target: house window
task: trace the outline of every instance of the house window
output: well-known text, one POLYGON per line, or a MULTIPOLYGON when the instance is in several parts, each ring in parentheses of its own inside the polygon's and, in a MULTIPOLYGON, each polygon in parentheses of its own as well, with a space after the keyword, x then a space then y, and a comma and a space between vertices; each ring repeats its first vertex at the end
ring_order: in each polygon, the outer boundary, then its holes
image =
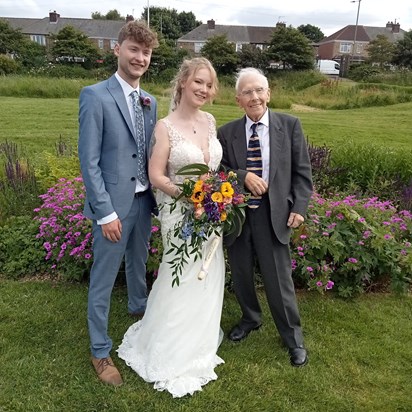
POLYGON ((195 43, 194 46, 194 52, 196 53, 200 53, 201 50, 205 43, 206 42, 198 42, 200 43, 195 43))
POLYGON ((114 49, 115 45, 117 44, 117 40, 113 39, 111 39, 110 42, 110 48, 113 49, 114 49))
POLYGON ((240 52, 242 49, 242 44, 240 43, 236 43, 236 52, 240 52))
POLYGON ((263 44, 256 44, 255 48, 256 46, 256 50, 257 49, 263 50, 263 44))
POLYGON ((353 43, 349 42, 344 42, 340 43, 340 53, 351 53, 352 49, 352 47, 353 43))
POLYGON ((99 49, 103 49, 104 47, 104 41, 103 39, 99 39, 98 41, 98 45, 99 49))
POLYGON ((46 39, 44 35, 30 35, 30 39, 35 42, 43 46, 47 45, 46 44, 46 39))

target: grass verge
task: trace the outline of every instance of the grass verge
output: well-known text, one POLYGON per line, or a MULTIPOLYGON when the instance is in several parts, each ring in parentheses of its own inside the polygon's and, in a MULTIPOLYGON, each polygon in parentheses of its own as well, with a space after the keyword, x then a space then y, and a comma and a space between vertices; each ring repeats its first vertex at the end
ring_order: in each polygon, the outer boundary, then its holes
MULTIPOLYGON (((299 412, 346 411, 410 411, 412 387, 412 353, 410 345, 412 338, 412 296, 399 297, 383 294, 367 294, 354 301, 337 300, 332 297, 306 293, 297 293, 310 361, 305 368, 292 368, 289 364, 286 350, 282 348, 263 296, 261 300, 264 313, 264 326, 239 345, 224 339, 218 354, 227 362, 217 368, 218 380, 207 385, 202 392, 182 399, 173 399, 168 393, 158 392, 140 378, 112 353, 126 383, 120 388, 107 387, 99 382, 90 364, 86 318, 87 285, 27 281, 23 282, 0 280, 0 362, 2 369, 0 376, 0 411, 140 411, 150 412, 191 411, 257 411, 261 412, 290 411, 299 412)), ((117 287, 113 293, 110 324, 110 333, 117 348, 125 331, 132 321, 127 314, 127 295, 124 287, 117 287)), ((227 332, 239 318, 239 309, 233 295, 226 292, 221 327, 227 332)))

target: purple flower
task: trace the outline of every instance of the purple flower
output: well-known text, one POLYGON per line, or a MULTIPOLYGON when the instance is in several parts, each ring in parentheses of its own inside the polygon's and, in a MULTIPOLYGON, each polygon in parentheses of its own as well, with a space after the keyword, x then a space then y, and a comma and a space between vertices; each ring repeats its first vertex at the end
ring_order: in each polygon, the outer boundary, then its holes
POLYGON ((309 266, 305 268, 307 269, 306 270, 309 272, 313 272, 313 268, 309 266))
POLYGON ((148 107, 150 111, 151 107, 151 98, 148 96, 140 96, 140 101, 142 106, 144 107, 148 107))
POLYGON ((334 282, 330 280, 327 282, 326 289, 328 290, 332 289, 334 285, 334 282))
POLYGON ((318 281, 317 283, 316 281, 316 285, 319 287, 322 287, 323 285, 322 281, 318 281))
POLYGON ((358 262, 359 261, 355 258, 350 257, 349 259, 348 257, 348 262, 353 263, 354 263, 354 264, 358 262))

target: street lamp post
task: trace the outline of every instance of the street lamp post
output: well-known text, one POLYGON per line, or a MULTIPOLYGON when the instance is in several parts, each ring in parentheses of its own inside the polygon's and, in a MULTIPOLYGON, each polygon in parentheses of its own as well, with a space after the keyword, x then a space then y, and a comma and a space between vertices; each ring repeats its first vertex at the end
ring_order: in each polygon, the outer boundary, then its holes
POLYGON ((359 17, 360 5, 362 0, 353 0, 350 2, 354 3, 358 2, 357 14, 355 26, 354 37, 352 55, 352 60, 353 62, 355 52, 356 42, 358 25, 359 17))
POLYGON ((150 26, 150 9, 149 0, 147 2, 147 24, 149 28, 150 26))

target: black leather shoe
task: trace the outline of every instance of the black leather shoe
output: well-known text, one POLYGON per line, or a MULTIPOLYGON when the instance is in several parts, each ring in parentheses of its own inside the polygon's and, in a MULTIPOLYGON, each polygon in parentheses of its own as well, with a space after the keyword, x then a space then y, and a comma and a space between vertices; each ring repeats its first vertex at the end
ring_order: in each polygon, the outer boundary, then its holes
POLYGON ((230 341, 237 342, 241 341, 244 339, 248 336, 251 331, 257 330, 262 326, 261 324, 253 328, 246 330, 244 329, 239 325, 234 326, 232 330, 230 332, 228 336, 230 341))
POLYGON ((129 316, 130 316, 138 320, 141 320, 143 317, 145 313, 146 312, 140 312, 130 313, 129 311, 129 316))
POLYGON ((306 365, 308 361, 308 357, 306 349, 302 346, 303 347, 289 348, 289 353, 291 365, 295 367, 301 367, 306 365))

